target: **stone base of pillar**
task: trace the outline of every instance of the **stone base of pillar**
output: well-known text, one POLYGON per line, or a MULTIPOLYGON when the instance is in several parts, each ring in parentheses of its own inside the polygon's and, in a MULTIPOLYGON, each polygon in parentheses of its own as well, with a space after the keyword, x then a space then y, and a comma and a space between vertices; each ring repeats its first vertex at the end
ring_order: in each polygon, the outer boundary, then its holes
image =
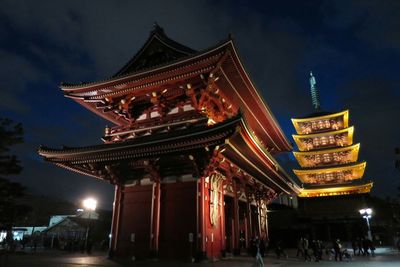
POLYGON ((227 252, 224 248, 222 251, 221 249, 221 255, 224 259, 226 256, 227 252))
POLYGON ((196 262, 203 262, 207 260, 207 255, 205 251, 198 251, 195 259, 196 262))
POLYGON ((159 255, 158 251, 152 250, 151 250, 149 254, 149 258, 152 259, 158 259, 159 255))
POLYGON ((113 249, 109 249, 107 254, 107 258, 109 259, 113 259, 115 255, 115 251, 113 249))

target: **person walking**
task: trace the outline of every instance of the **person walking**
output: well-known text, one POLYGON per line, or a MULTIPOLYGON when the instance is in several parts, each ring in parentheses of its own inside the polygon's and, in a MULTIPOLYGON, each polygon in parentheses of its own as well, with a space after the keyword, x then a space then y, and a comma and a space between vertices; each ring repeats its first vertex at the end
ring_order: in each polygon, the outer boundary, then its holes
POLYGON ((307 238, 303 238, 303 248, 304 258, 306 262, 307 260, 311 261, 311 257, 308 253, 309 246, 309 242, 307 238))
POLYGON ((322 256, 322 249, 321 245, 322 245, 319 240, 313 240, 311 246, 313 252, 313 256, 314 256, 316 262, 319 262, 321 260, 322 256))
POLYGON ((256 251, 255 260, 255 264, 254 262, 253 267, 264 267, 263 259, 260 252, 260 241, 257 237, 255 244, 257 252, 256 251))
POLYGON ((369 250, 370 245, 369 247, 369 245, 371 241, 367 238, 364 238, 362 241, 363 252, 363 256, 368 255, 368 256, 370 255, 369 250))
POLYGON ((357 248, 358 248, 357 241, 356 239, 353 239, 352 243, 353 255, 356 256, 357 248))
POLYGON ((288 256, 284 250, 283 246, 283 242, 284 241, 280 240, 276 243, 275 252, 276 250, 276 255, 278 259, 282 256, 285 256, 283 257, 288 258, 288 256))
POLYGON ((297 245, 297 250, 296 257, 302 256, 300 257, 302 258, 304 257, 303 246, 303 239, 304 241, 303 237, 301 237, 298 242, 297 245))
POLYGON ((362 253, 364 256, 364 252, 362 248, 362 243, 363 243, 362 239, 358 238, 357 239, 358 254, 356 255, 360 256, 362 253))
POLYGON ((339 239, 338 239, 333 242, 333 247, 335 255, 335 261, 339 260, 338 259, 338 257, 341 262, 342 260, 342 254, 341 250, 342 246, 339 239))

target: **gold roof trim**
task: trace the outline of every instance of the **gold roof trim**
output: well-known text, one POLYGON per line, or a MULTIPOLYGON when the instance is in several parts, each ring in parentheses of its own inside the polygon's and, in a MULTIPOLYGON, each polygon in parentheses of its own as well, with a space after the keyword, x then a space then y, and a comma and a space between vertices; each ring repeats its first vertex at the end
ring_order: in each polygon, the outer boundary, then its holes
POLYGON ((343 127, 346 128, 348 127, 349 115, 349 110, 344 110, 344 111, 336 113, 320 116, 305 118, 293 118, 291 119, 293 124, 295 128, 297 133, 299 134, 302 132, 299 126, 298 125, 299 122, 310 122, 312 121, 324 119, 336 117, 343 116, 343 127))
POLYGON ((353 185, 337 187, 324 188, 316 189, 301 189, 301 190, 298 196, 301 197, 319 197, 330 196, 347 195, 354 194, 369 193, 371 190, 373 186, 373 182, 371 182, 366 184, 360 185, 353 185))
POLYGON ((360 163, 352 165, 342 166, 333 167, 325 168, 312 169, 304 170, 306 169, 298 170, 295 169, 293 170, 296 175, 310 174, 319 173, 333 172, 338 171, 342 171, 354 169, 360 168, 358 169, 365 169, 367 163, 365 161, 360 163))
POLYGON ((293 153, 301 167, 314 167, 307 164, 305 157, 308 156, 319 155, 343 152, 344 151, 351 151, 351 162, 356 162, 358 159, 358 154, 360 146, 360 143, 349 146, 343 147, 337 147, 328 149, 313 151, 309 151, 293 152, 293 153))
POLYGON ((298 178, 299 178, 302 183, 307 184, 319 184, 311 181, 309 177, 306 175, 315 174, 330 173, 335 172, 351 170, 353 171, 352 176, 347 180, 353 180, 360 179, 363 177, 366 165, 366 161, 361 163, 352 165, 335 167, 323 168, 304 170, 298 170, 294 169, 293 171, 298 178))
POLYGON ((333 131, 331 131, 323 132, 319 133, 303 135, 299 135, 293 134, 293 138, 305 139, 309 138, 325 136, 330 135, 343 133, 348 131, 349 132, 353 133, 354 131, 354 126, 353 126, 342 129, 333 131))
POLYGON ((305 156, 310 155, 323 154, 336 152, 340 152, 350 150, 356 150, 358 151, 360 146, 360 142, 356 144, 344 147, 336 147, 327 149, 310 151, 305 151, 293 152, 293 153, 296 157, 299 156, 305 156))
POLYGON ((297 135, 293 134, 292 136, 298 147, 300 151, 304 151, 305 150, 305 146, 302 142, 301 140, 307 139, 311 139, 315 137, 319 137, 333 135, 344 133, 348 132, 348 144, 346 145, 352 145, 353 143, 354 126, 352 126, 347 128, 339 130, 326 132, 314 134, 302 135, 297 135))

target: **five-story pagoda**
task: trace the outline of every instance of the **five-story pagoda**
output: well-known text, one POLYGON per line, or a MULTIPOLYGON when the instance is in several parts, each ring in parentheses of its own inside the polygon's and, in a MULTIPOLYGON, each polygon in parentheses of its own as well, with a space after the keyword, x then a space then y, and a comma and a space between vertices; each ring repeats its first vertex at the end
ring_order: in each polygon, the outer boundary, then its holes
POLYGON ((292 121, 297 133, 293 137, 298 147, 299 151, 293 153, 302 168, 293 170, 296 175, 303 184, 304 188, 299 195, 301 197, 317 197, 369 193, 372 187, 372 183, 364 183, 360 182, 363 176, 366 165, 366 162, 358 162, 358 156, 360 144, 353 144, 353 138, 354 126, 349 126, 349 111, 345 110, 340 112, 321 112, 319 98, 315 77, 310 72, 310 80, 312 100, 315 112, 309 116, 301 118, 294 118, 292 121))

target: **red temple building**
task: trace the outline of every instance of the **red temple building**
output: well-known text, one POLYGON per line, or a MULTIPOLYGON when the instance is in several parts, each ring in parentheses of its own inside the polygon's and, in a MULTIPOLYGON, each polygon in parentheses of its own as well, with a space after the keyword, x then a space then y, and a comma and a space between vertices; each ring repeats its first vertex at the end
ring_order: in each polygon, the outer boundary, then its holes
POLYGON ((74 172, 106 181, 115 186, 115 197, 113 214, 111 248, 114 255, 141 258, 152 257, 188 259, 195 256, 220 259, 226 252, 239 253, 241 248, 248 246, 253 235, 268 238, 267 204, 280 194, 299 194, 299 188, 273 157, 277 153, 291 151, 291 146, 278 124, 272 113, 249 77, 240 60, 231 38, 213 47, 199 52, 178 43, 167 37, 162 28, 156 25, 145 44, 128 63, 111 78, 88 83, 72 84, 62 84, 61 89, 66 96, 112 123, 113 127, 106 127, 102 144, 84 147, 56 149, 41 147, 38 152, 47 161, 74 172))

